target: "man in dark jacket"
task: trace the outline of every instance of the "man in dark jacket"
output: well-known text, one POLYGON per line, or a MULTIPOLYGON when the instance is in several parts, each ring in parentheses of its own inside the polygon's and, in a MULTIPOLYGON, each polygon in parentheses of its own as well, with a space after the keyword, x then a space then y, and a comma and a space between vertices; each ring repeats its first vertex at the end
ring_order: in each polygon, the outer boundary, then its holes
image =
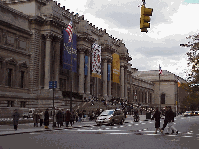
POLYGON ((155 118, 155 127, 156 129, 154 134, 158 134, 157 133, 158 128, 160 132, 162 130, 158 127, 160 127, 160 120, 161 116, 160 118, 161 113, 158 109, 158 107, 156 107, 156 110, 152 118, 150 119, 154 120, 155 118))
POLYGON ((46 109, 44 116, 44 121, 45 129, 48 129, 49 123, 49 116, 48 109, 46 109))
POLYGON ((14 129, 17 130, 19 118, 20 116, 18 112, 17 113, 17 109, 15 109, 14 112, 13 116, 12 114, 13 118, 13 121, 14 129))
POLYGON ((178 134, 178 133, 177 129, 173 126, 174 118, 174 113, 171 108, 170 105, 168 108, 167 106, 167 111, 165 113, 165 118, 162 130, 161 131, 163 134, 164 129, 167 125, 168 123, 168 128, 169 126, 168 130, 169 132, 171 128, 172 130, 172 134, 173 134, 175 130, 176 134, 178 134))

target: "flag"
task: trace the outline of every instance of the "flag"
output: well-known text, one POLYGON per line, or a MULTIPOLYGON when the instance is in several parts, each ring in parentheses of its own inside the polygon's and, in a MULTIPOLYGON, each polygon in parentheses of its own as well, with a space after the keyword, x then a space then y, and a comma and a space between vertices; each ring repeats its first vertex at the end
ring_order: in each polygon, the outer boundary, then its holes
POLYGON ((118 54, 114 53, 115 54, 112 54, 113 61, 112 62, 112 74, 111 72, 112 76, 112 81, 118 83, 119 85, 120 81, 120 59, 118 54))
POLYGON ((95 43, 92 45, 92 77, 96 77, 101 79, 101 46, 95 43))
POLYGON ((180 87, 181 83, 179 79, 178 82, 178 87, 180 87))
POLYGON ((72 27, 72 22, 71 20, 66 30, 67 34, 68 32, 69 38, 68 42, 71 42, 72 40, 72 33, 73 35, 72 29, 73 25, 72 27))
POLYGON ((111 70, 111 66, 112 65, 108 64, 108 68, 107 77, 107 81, 110 81, 110 77, 112 76, 110 76, 111 70))
POLYGON ((160 66, 159 64, 159 75, 164 73, 161 72, 163 71, 162 70, 160 66))
POLYGON ((85 63, 84 74, 87 75, 88 75, 88 56, 85 56, 85 63))

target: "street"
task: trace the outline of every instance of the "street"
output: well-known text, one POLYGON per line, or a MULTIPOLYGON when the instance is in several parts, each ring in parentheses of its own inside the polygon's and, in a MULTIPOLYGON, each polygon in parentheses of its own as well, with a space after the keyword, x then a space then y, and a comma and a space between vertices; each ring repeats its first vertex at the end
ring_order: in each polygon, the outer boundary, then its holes
MULTIPOLYGON (((97 126, 94 121, 89 121, 78 123, 71 129, 55 129, 51 131, 27 133, 3 136, 0 136, 1 143, 0 144, 0 149, 14 149, 18 148, 23 149, 36 149, 45 148, 49 149, 76 148, 136 148, 160 148, 158 149, 165 148, 171 149, 172 148, 194 149, 198 148, 199 132, 199 116, 187 117, 177 116, 175 119, 175 127, 178 129, 179 133, 178 135, 163 135, 160 133, 154 134, 155 129, 154 126, 154 121, 148 120, 142 120, 138 122, 133 122, 133 116, 128 115, 124 124, 122 125, 107 126, 103 125, 101 126, 97 126)), ((163 123, 163 119, 161 119, 161 128, 163 123)))

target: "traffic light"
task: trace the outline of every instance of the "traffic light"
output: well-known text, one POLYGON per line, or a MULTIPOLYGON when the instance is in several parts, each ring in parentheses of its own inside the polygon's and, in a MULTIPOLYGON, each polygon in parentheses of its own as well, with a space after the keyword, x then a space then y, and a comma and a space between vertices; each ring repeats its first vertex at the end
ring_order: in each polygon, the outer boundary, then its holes
POLYGON ((150 22, 150 17, 148 16, 152 16, 153 9, 151 8, 147 8, 143 5, 142 4, 141 11, 140 26, 141 32, 148 32, 147 28, 150 28, 150 23, 147 22, 150 22))

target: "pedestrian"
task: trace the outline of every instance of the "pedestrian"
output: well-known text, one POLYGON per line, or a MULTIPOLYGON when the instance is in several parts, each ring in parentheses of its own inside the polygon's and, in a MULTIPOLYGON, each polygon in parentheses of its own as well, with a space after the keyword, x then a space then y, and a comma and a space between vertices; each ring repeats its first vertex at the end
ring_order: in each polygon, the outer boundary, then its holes
POLYGON ((71 114, 69 110, 67 110, 65 116, 65 120, 66 126, 67 128, 70 121, 70 116, 71 114))
POLYGON ((78 113, 76 112, 75 114, 76 122, 78 122, 78 113))
POLYGON ((19 119, 20 115, 17 110, 18 109, 15 109, 13 115, 12 114, 13 118, 13 121, 14 129, 17 130, 18 124, 19 119))
POLYGON ((33 116, 34 127, 38 127, 39 117, 38 113, 36 112, 38 111, 34 111, 33 116))
POLYGON ((83 121, 82 120, 82 111, 80 111, 78 115, 79 117, 79 122, 83 121))
POLYGON ((166 108, 167 110, 165 113, 165 118, 164 122, 163 127, 161 130, 162 134, 164 130, 164 129, 167 125, 168 123, 168 131, 169 133, 171 128, 172 132, 172 135, 175 131, 176 135, 178 134, 178 130, 173 126, 174 118, 174 113, 171 108, 171 106, 170 106, 166 108))
POLYGON ((56 119, 57 121, 58 127, 61 127, 62 121, 63 119, 61 110, 59 110, 56 115, 56 119))
POLYGON ((44 114, 44 121, 45 129, 48 129, 49 123, 49 117, 48 108, 47 108, 44 114))
POLYGON ((40 127, 43 125, 44 115, 43 111, 40 111, 39 115, 40 113, 39 117, 40 115, 40 127))
POLYGON ((154 120, 155 118, 155 127, 156 129, 154 134, 157 134, 157 130, 159 130, 161 133, 160 124, 160 120, 161 116, 160 118, 161 113, 158 109, 158 107, 156 107, 156 110, 152 118, 150 119, 154 120))
POLYGON ((73 123, 74 125, 74 113, 72 112, 70 116, 70 121, 71 127, 73 123))

